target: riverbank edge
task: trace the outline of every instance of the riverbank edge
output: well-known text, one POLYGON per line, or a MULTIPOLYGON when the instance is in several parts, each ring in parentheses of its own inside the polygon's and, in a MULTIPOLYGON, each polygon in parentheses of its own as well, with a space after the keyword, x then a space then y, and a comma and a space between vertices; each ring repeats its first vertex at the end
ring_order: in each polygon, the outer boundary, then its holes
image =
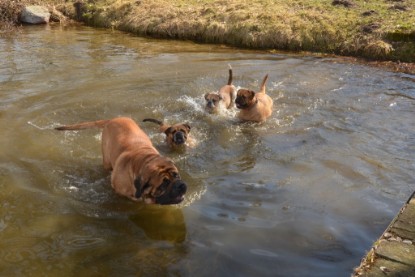
MULTIPOLYGON (((262 36, 269 36, 269 29, 255 30, 255 39, 247 39, 252 36, 252 25, 246 29, 238 25, 229 24, 226 28, 217 26, 213 23, 208 21, 189 22, 185 20, 177 20, 173 17, 168 16, 158 20, 150 26, 133 18, 139 5, 141 14, 151 14, 159 8, 156 4, 145 6, 140 0, 130 3, 116 6, 112 5, 98 7, 95 1, 89 1, 94 4, 90 4, 77 0, 67 2, 55 5, 58 10, 73 20, 84 23, 89 26, 123 31, 140 36, 167 39, 189 40, 199 43, 221 44, 246 49, 272 51, 287 51, 306 55, 321 56, 335 56, 348 63, 367 64, 371 66, 385 68, 391 71, 411 74, 415 74, 415 30, 413 34, 413 42, 406 37, 404 40, 394 43, 394 53, 387 53, 389 45, 373 38, 367 39, 355 38, 360 41, 359 48, 355 48, 351 51, 322 44, 318 46, 298 48, 282 47, 280 41, 270 45, 263 42, 262 36)), ((189 12, 183 8, 178 10, 184 18, 189 12)), ((259 19, 258 25, 267 24, 259 19)), ((151 17, 157 17, 160 12, 156 12, 151 17)), ((338 42, 340 46, 344 42, 338 42)))
POLYGON ((360 265, 353 272, 352 277, 359 277, 357 276, 370 277, 397 276, 415 276, 415 191, 400 210, 385 231, 375 243, 362 260, 360 265))
MULTIPOLYGON (((270 43, 264 43, 262 36, 270 36, 269 29, 259 27, 267 24, 266 19, 256 19, 247 26, 227 24, 217 25, 216 19, 211 21, 205 19, 195 22, 190 20, 177 19, 171 15, 164 16, 161 20, 157 18, 161 13, 158 9, 163 0, 149 1, 152 5, 146 6, 142 0, 133 1, 119 0, 110 0, 106 1, 100 0, 40 0, 35 3, 48 6, 50 10, 58 10, 71 19, 94 27, 114 29, 131 33, 140 36, 168 39, 189 40, 201 43, 223 44, 233 47, 256 50, 255 49, 273 52, 286 51, 303 55, 336 57, 348 63, 366 64, 372 66, 384 68, 390 71, 415 74, 415 31, 405 35, 403 40, 395 43, 392 56, 392 46, 379 40, 364 38, 353 39, 359 40, 359 46, 349 50, 341 49, 342 42, 338 42, 338 46, 329 46, 326 38, 321 38, 317 45, 309 44, 301 46, 295 43, 291 46, 287 41, 281 48, 281 41, 276 38, 270 43), (140 12, 146 16, 142 16, 140 20, 147 20, 147 17, 156 18, 156 21, 146 25, 136 21, 133 14, 138 12, 136 7, 140 7, 140 12), (399 59, 401 49, 404 53, 403 59, 399 59), (113 1, 118 2, 116 6, 113 1)), ((176 12, 182 17, 186 17, 192 10, 186 12, 186 6, 181 5, 176 12)), ((203 12, 209 13, 213 9, 204 7, 203 12)), ((332 44, 336 44, 334 36, 329 35, 332 44)), ((21 4, 27 2, 33 4, 31 0, 20 0, 21 4)), ((226 7, 227 3, 223 2, 221 8, 226 7)), ((16 9, 20 5, 14 5, 16 9)))

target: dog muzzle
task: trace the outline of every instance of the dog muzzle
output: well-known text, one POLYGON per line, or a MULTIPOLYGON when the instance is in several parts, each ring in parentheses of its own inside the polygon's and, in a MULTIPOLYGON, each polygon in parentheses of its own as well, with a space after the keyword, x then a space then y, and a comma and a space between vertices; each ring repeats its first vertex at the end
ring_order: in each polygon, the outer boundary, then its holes
POLYGON ((187 190, 187 185, 181 180, 179 179, 174 181, 172 185, 170 190, 164 194, 156 198, 155 201, 156 204, 166 205, 171 204, 177 204, 183 201, 184 199, 184 194, 185 194, 187 190))
POLYGON ((184 133, 180 131, 179 131, 175 133, 174 132, 173 139, 174 143, 178 145, 184 144, 186 141, 186 137, 184 133))
POLYGON ((210 100, 207 102, 207 107, 213 109, 211 108, 215 108, 215 104, 214 101, 210 100))
POLYGON ((238 109, 243 109, 247 107, 247 103, 241 99, 236 99, 235 104, 238 109))

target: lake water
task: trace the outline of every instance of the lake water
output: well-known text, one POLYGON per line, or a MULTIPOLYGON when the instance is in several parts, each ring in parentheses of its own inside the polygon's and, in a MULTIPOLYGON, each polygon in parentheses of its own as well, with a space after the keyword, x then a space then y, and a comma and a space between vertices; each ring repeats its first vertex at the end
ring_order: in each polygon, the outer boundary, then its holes
POLYGON ((141 38, 123 33, 85 27, 27 26, 13 38, 0 39, 0 276, 349 276, 373 243, 385 229, 415 188, 415 99, 415 76, 341 62, 337 59, 243 50, 221 46, 141 38), (174 206, 160 206, 135 203, 114 193, 110 185, 109 174, 102 169, 99 130, 59 132, 52 129, 59 125, 117 117, 128 116, 134 118, 148 134, 160 152, 174 160, 189 188, 184 203, 174 206), (267 92, 274 100, 274 113, 265 124, 239 123, 236 109, 217 115, 205 114, 203 95, 224 85, 228 77, 228 63, 233 67, 235 86, 256 89, 265 74, 269 74, 267 92), (140 123, 147 116, 170 123, 187 122, 192 126, 191 133, 197 142, 195 147, 174 151, 164 145, 164 136, 153 123, 140 123))

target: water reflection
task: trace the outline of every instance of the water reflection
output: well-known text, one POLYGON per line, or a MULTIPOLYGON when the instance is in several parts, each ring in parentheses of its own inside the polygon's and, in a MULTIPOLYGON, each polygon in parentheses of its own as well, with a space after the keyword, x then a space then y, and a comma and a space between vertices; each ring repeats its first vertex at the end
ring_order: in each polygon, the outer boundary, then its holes
POLYGON ((182 210, 174 207, 162 207, 154 205, 147 205, 142 207, 135 213, 129 216, 129 219, 142 229, 143 229, 147 237, 154 240, 165 240, 170 242, 179 243, 184 241, 186 237, 186 226, 182 210))

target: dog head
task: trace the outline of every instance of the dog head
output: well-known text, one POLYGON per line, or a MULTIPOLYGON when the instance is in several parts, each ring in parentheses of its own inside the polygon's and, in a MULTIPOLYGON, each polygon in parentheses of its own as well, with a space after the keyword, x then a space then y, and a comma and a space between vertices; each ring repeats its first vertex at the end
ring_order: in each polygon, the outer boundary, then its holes
POLYGON ((183 201, 187 188, 187 186, 185 182, 181 180, 178 170, 171 160, 163 156, 159 156, 149 161, 143 168, 142 174, 135 179, 134 184, 136 189, 135 198, 142 198, 147 203, 158 204, 162 205, 177 204, 183 201))
POLYGON ((176 146, 184 145, 187 141, 188 135, 191 129, 190 125, 186 123, 182 123, 180 124, 176 124, 171 126, 164 130, 165 136, 166 134, 166 140, 169 145, 176 146))
POLYGON ((213 92, 209 93, 206 93, 205 96, 206 104, 205 109, 210 113, 216 113, 218 110, 219 105, 220 101, 224 98, 217 93, 213 92))
POLYGON ((254 105, 257 101, 257 99, 255 97, 255 92, 251 90, 243 89, 239 89, 237 92, 237 96, 235 102, 237 108, 240 109, 246 109, 254 105))

